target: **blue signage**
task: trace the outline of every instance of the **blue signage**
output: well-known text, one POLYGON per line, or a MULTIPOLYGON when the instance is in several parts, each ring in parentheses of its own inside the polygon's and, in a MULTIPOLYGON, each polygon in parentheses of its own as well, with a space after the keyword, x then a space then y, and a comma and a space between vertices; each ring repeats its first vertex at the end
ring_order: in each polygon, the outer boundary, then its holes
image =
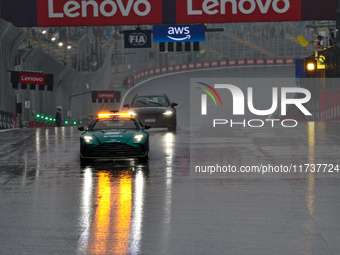
POLYGON ((182 25, 178 26, 176 25, 174 26, 153 26, 153 42, 194 42, 205 41, 205 26, 203 25, 182 25))

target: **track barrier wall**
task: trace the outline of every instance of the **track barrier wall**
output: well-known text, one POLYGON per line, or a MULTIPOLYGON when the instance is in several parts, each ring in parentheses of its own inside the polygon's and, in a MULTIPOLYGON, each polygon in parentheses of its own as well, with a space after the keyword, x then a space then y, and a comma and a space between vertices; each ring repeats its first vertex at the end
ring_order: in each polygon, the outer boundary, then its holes
POLYGON ((323 121, 339 121, 340 119, 340 89, 329 89, 331 90, 321 91, 320 94, 320 120, 323 121))
POLYGON ((176 72, 195 70, 200 69, 219 68, 223 67, 246 66, 285 65, 291 65, 295 64, 294 58, 242 58, 240 59, 228 59, 208 61, 177 65, 173 65, 160 67, 151 68, 139 71, 135 74, 131 76, 127 76, 125 79, 125 85, 129 86, 137 83, 144 78, 165 74, 176 72))

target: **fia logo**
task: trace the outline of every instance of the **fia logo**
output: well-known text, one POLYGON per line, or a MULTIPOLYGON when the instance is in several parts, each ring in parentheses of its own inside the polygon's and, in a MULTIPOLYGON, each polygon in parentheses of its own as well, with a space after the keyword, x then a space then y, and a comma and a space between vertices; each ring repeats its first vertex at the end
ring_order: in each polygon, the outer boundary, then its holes
POLYGON ((131 33, 128 38, 129 43, 134 46, 142 46, 146 44, 147 42, 147 37, 144 33, 140 33, 140 32, 138 33, 131 33))

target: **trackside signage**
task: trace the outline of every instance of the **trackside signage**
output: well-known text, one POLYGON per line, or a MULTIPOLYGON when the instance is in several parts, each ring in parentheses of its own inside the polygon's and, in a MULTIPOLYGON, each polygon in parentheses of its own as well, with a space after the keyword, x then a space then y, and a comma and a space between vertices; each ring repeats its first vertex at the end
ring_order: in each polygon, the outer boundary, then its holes
POLYGON ((119 91, 92 91, 91 93, 92 103, 101 103, 103 99, 105 102, 109 102, 109 101, 113 103, 114 102, 119 103, 121 99, 121 92, 119 91))
POLYGON ((301 20, 301 1, 291 0, 187 0, 183 1, 177 1, 176 5, 177 23, 196 23, 200 22, 205 23, 232 22, 250 22, 279 21, 290 21, 301 20))
POLYGON ((97 99, 115 99, 115 93, 114 91, 112 92, 98 92, 97 97, 97 99))
POLYGON ((135 24, 151 24, 162 23, 162 0, 91 0, 87 1, 83 0, 37 0, 37 18, 38 26, 55 26, 100 25, 112 25, 135 24))
POLYGON ((1 0, 1 9, 0 18, 10 22, 19 27, 54 26, 82 26, 123 25, 152 24, 162 24, 166 25, 173 24, 193 24, 216 23, 239 22, 293 21, 310 20, 336 20, 337 0, 329 0, 320 2, 320 0, 14 0, 1 0))
POLYGON ((153 42, 178 42, 205 41, 205 26, 203 25, 188 25, 186 26, 153 26, 153 42))
POLYGON ((151 48, 151 30, 125 30, 124 32, 124 36, 125 48, 151 48))
POLYGON ((19 76, 19 83, 24 84, 30 84, 45 85, 45 74, 26 73, 20 73, 19 76))

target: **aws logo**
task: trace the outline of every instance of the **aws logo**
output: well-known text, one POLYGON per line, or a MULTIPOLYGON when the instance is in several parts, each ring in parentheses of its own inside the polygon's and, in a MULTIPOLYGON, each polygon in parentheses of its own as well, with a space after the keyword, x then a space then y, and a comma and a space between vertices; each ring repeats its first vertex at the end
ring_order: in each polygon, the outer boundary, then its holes
POLYGON ((153 42, 196 42, 205 41, 205 26, 203 25, 175 25, 167 26, 161 25, 163 26, 153 26, 153 42))
POLYGON ((187 40, 191 38, 190 31, 190 27, 186 26, 186 27, 181 26, 177 26, 175 27, 169 27, 168 30, 168 35, 167 37, 172 40, 177 41, 182 41, 187 40))

